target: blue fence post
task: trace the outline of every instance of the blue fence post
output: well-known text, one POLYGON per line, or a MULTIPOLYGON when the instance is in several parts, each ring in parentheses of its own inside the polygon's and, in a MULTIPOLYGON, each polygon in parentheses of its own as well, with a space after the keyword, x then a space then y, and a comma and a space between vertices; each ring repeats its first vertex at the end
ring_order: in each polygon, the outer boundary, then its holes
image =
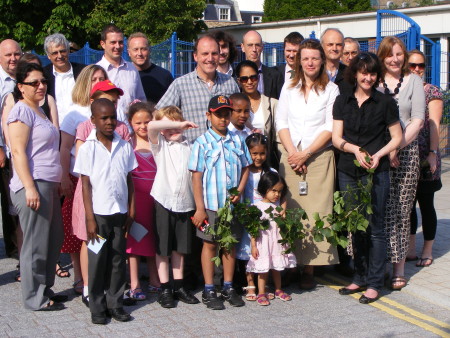
POLYGON ((441 87, 440 84, 440 76, 441 56, 441 48, 440 41, 436 41, 432 46, 433 61, 432 70, 432 76, 431 83, 436 86, 441 87))
POLYGON ((310 39, 316 39, 315 32, 316 31, 311 31, 310 35, 309 36, 310 39))
POLYGON ((88 65, 90 64, 89 55, 89 48, 90 50, 89 44, 87 41, 83 49, 84 59, 84 64, 88 65))
POLYGON ((176 49, 177 33, 175 32, 174 31, 171 37, 171 55, 172 53, 171 62, 171 71, 172 75, 175 79, 176 75, 177 63, 177 51, 176 49))
POLYGON ((378 49, 378 47, 381 42, 382 29, 382 25, 381 21, 382 17, 381 12, 377 11, 376 20, 377 29, 376 36, 376 42, 375 49, 378 49))

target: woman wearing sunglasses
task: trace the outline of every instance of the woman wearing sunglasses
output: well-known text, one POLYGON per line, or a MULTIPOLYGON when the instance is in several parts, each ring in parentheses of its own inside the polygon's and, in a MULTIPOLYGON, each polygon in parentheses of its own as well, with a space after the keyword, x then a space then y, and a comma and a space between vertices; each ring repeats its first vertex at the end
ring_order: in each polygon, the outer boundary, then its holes
POLYGON ((358 181, 367 184, 368 174, 367 169, 375 169, 371 194, 373 214, 369 216, 369 225, 366 232, 358 231, 352 236, 352 249, 354 257, 355 271, 352 283, 346 287, 339 290, 340 295, 349 295, 368 289, 359 299, 360 303, 367 304, 377 300, 384 283, 384 278, 386 258, 385 212, 389 188, 389 159, 387 155, 399 146, 402 138, 402 131, 399 121, 398 108, 394 99, 376 90, 381 74, 381 65, 376 55, 371 53, 363 52, 351 61, 344 75, 347 82, 351 84, 354 89, 353 93, 344 93, 337 97, 333 109, 333 127, 332 138, 334 147, 341 151, 337 165, 339 186, 341 191, 346 191, 348 186, 356 189, 358 181), (386 142, 385 132, 388 128, 392 140, 386 142), (355 158, 361 166, 357 168, 354 163, 355 158), (362 152, 361 148, 368 152, 362 152), (365 158, 369 155, 369 161, 365 158))
POLYGON ((21 282, 23 301, 25 308, 32 310, 55 311, 64 309, 64 305, 57 301, 65 300, 63 296, 56 296, 51 289, 54 283, 55 275, 55 269, 63 239, 63 233, 59 187, 61 181, 62 169, 60 164, 59 145, 59 131, 50 121, 39 106, 41 101, 46 95, 47 83, 41 66, 33 63, 24 63, 17 66, 16 79, 17 83, 14 91, 19 100, 9 113, 7 122, 12 156, 14 173, 10 183, 11 199, 18 213, 21 227, 23 232, 23 242, 20 258, 21 282))
MULTIPOLYGON (((441 160, 439 150, 439 134, 440 122, 443 112, 443 94, 439 88, 423 81, 426 100, 426 106, 424 126, 420 131, 418 136, 419 154, 421 168, 415 203, 414 203, 411 216, 411 230, 409 252, 405 260, 418 260, 416 267, 429 267, 433 262, 433 258, 432 249, 435 237, 437 224, 437 219, 434 204, 434 193, 441 189, 442 185, 440 176, 441 170, 441 160), (424 243, 420 258, 416 257, 416 247, 415 243, 417 227, 418 223, 416 211, 416 202, 419 203, 422 221, 422 227, 424 239, 424 243)), ((409 52, 408 65, 411 72, 419 76, 424 80, 425 72, 425 56, 420 50, 413 50, 409 52)))
POLYGON ((277 144, 275 126, 275 118, 278 100, 266 96, 257 90, 259 79, 258 66, 252 61, 247 60, 240 62, 236 67, 235 72, 239 84, 243 93, 249 97, 251 105, 251 116, 249 120, 252 128, 259 130, 268 137, 268 146, 269 162, 272 168, 278 169, 280 158, 277 144))
MULTIPOLYGON (((339 93, 338 86, 329 81, 325 68, 325 53, 319 41, 314 39, 307 39, 302 42, 295 64, 295 75, 290 84, 284 85, 280 96, 276 118, 276 126, 280 140, 283 145, 280 168, 280 174, 285 178, 288 187, 287 202, 287 208, 301 208, 305 210, 312 224, 314 212, 318 212, 321 217, 332 212, 335 180, 335 172, 334 155, 331 146, 331 135, 333 119, 332 110, 334 102, 339 93)), ((300 285, 301 289, 313 289, 316 284, 313 277, 313 265, 329 265, 338 263, 337 249, 326 242, 314 242, 310 234, 302 242, 297 245, 297 261, 305 265, 300 285)))
POLYGON ((404 44, 398 37, 385 37, 381 42, 377 52, 382 68, 382 75, 378 90, 393 97, 398 103, 400 122, 403 129, 403 139, 398 149, 389 154, 391 168, 390 173, 391 186, 386 211, 387 254, 389 259, 393 264, 393 275, 390 287, 394 290, 400 290, 407 285, 404 270, 405 260, 408 252, 410 231, 410 218, 416 192, 419 175, 419 158, 417 136, 423 124, 425 112, 425 96, 423 88, 423 83, 419 76, 410 73, 408 66, 408 55, 404 44))

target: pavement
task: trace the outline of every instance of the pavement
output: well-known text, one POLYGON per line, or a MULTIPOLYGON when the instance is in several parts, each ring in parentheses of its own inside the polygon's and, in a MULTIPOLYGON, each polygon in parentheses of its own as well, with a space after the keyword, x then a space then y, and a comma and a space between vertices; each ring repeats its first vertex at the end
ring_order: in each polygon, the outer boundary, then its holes
MULTIPOLYGON (((133 321, 122 323, 113 320, 103 327, 91 324, 89 311, 83 304, 80 297, 75 297, 72 290, 73 278, 56 278, 54 291, 69 295, 67 309, 57 312, 34 312, 26 310, 22 307, 20 283, 14 282, 16 260, 5 257, 3 241, 0 241, 0 337, 150 337, 241 337, 245 336, 276 337, 450 337, 450 158, 443 160, 443 189, 436 194, 435 201, 438 218, 438 226, 433 255, 434 263, 428 268, 417 268, 414 261, 406 263, 406 273, 409 283, 401 292, 384 289, 380 300, 369 305, 358 304, 359 294, 348 296, 339 296, 337 289, 347 284, 350 280, 335 273, 333 269, 325 269, 318 278, 319 284, 315 290, 303 293, 293 284, 285 289, 292 294, 293 300, 289 302, 274 300, 270 306, 264 307, 248 302, 242 308, 233 308, 227 304, 224 311, 207 310, 203 304, 191 305, 180 303, 174 309, 163 309, 156 301, 156 295, 149 295, 147 300, 125 309, 132 313, 133 321)), ((417 239, 418 256, 423 242, 420 227, 417 239)), ((69 257, 62 254, 62 262, 69 263, 69 257)), ((197 289, 196 296, 201 298, 201 291, 197 289)))

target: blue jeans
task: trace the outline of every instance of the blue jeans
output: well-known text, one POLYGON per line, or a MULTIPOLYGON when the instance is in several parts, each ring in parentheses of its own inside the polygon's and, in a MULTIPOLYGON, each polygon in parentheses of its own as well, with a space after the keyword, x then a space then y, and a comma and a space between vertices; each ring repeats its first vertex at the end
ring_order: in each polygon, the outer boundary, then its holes
MULTIPOLYGON (((369 216, 369 225, 366 232, 358 231, 353 234, 353 247, 355 271, 353 283, 360 286, 366 286, 379 292, 383 287, 386 259, 386 244, 385 223, 384 223, 386 204, 389 192, 389 171, 384 171, 374 174, 373 178, 372 197, 372 204, 373 214, 369 216)), ((340 191, 345 191, 348 184, 352 188, 357 186, 357 179, 342 172, 338 171, 340 191)), ((364 176, 359 179, 365 184, 367 181, 368 176, 364 176)))

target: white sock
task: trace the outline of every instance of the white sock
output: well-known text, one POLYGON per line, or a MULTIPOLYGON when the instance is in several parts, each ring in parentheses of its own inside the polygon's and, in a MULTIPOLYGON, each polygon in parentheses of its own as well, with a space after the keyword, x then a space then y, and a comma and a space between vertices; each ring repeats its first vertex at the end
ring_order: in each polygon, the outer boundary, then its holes
POLYGON ((84 286, 83 289, 83 296, 87 297, 88 295, 88 286, 84 286))

